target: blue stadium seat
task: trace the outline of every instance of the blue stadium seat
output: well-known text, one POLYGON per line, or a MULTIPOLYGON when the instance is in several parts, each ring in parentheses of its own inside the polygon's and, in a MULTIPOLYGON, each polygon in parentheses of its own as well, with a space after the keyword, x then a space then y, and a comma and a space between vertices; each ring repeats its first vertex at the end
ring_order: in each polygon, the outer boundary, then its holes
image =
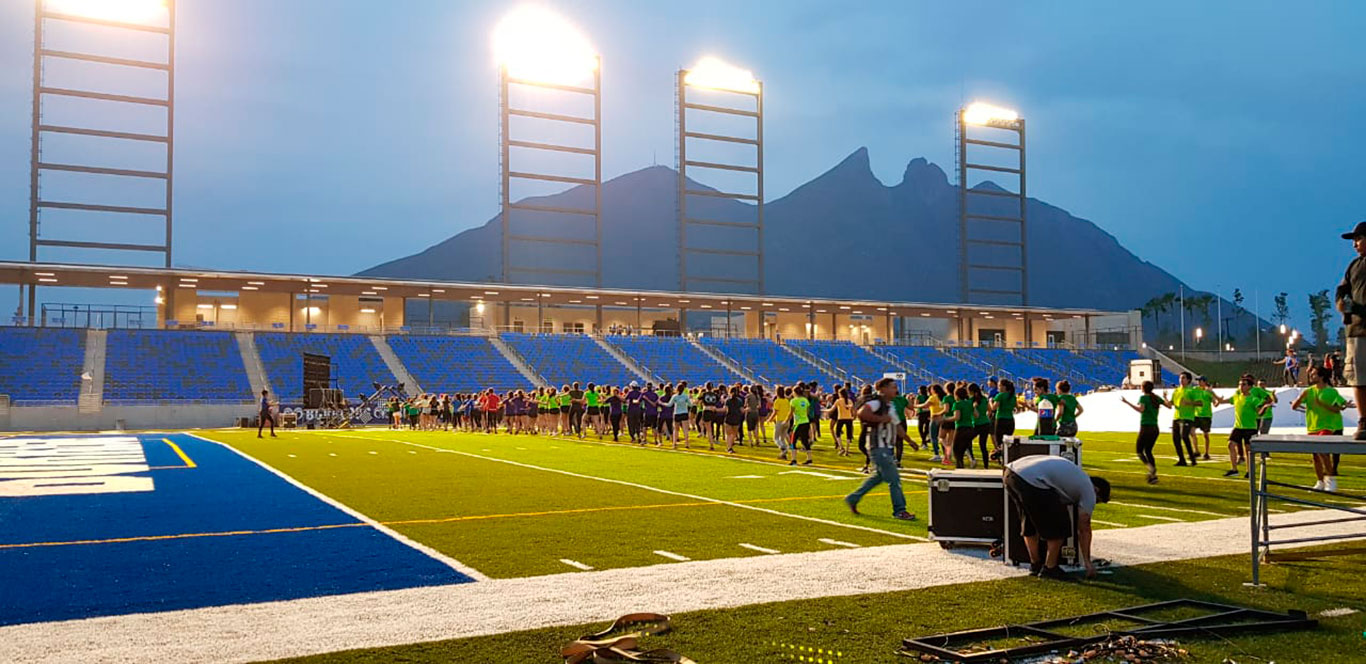
POLYGON ((703 337, 699 341, 710 349, 724 356, 760 379, 761 383, 771 387, 779 385, 793 385, 799 382, 828 382, 830 377, 813 367, 806 361, 773 341, 762 339, 703 337))
POLYGON ((590 382, 602 385, 625 385, 634 380, 640 380, 637 376, 603 349, 589 336, 578 334, 534 334, 506 332, 500 334, 500 338, 521 355, 536 372, 556 387, 577 381, 585 385, 590 382))
POLYGON ((789 339, 784 343, 797 347, 843 371, 848 376, 848 381, 860 385, 876 382, 886 373, 903 372, 901 368, 849 341, 817 340, 797 340, 789 339))
POLYGON ((723 382, 727 384, 746 382, 744 378, 731 371, 681 337, 645 335, 635 336, 613 336, 606 337, 607 341, 620 349, 649 372, 669 382, 686 381, 693 385, 709 382, 723 382))
POLYGON ((985 378, 983 369, 963 361, 951 354, 931 346, 910 346, 888 345, 879 347, 880 351, 917 370, 933 376, 939 381, 963 379, 981 380, 985 378))
POLYGON ((9 395, 15 405, 75 404, 82 387, 81 375, 84 362, 84 347, 81 330, 50 328, 0 327, 0 394, 9 395))
POLYGON ((387 341, 409 372, 426 391, 438 393, 467 393, 489 388, 502 392, 519 389, 530 389, 534 387, 493 345, 488 338, 476 336, 443 336, 391 335, 387 341))
POLYGON ((106 403, 125 404, 149 401, 240 402, 252 400, 251 390, 236 339, 230 332, 213 332, 142 330, 112 330, 108 333, 104 383, 104 399, 106 403))
POLYGON ((350 400, 374 392, 372 382, 394 385, 397 381, 367 336, 355 334, 300 333, 257 333, 255 338, 262 363, 279 398, 286 402, 302 399, 302 353, 307 352, 330 356, 333 366, 333 377, 350 400))

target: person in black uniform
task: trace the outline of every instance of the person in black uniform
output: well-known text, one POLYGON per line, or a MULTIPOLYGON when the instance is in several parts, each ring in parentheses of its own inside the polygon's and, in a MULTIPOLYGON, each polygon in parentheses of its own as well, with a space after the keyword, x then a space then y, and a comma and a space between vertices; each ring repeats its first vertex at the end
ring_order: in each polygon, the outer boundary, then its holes
POLYGON ((267 420, 270 424, 270 429, 271 437, 277 437, 275 432, 276 422, 273 416, 269 399, 268 390, 262 390, 261 395, 258 423, 258 438, 263 438, 262 434, 267 420))

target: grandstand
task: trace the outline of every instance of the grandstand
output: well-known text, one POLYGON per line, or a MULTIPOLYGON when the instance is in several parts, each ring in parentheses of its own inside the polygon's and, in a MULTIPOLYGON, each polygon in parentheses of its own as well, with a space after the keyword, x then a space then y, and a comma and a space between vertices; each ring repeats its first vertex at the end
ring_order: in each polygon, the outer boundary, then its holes
POLYGON ((84 349, 82 331, 71 329, 56 329, 0 327, 0 395, 9 395, 15 405, 75 404, 80 391, 84 349))
POLYGON ((704 337, 698 340, 715 353, 722 355, 739 366, 744 367, 762 383, 769 385, 791 385, 798 382, 823 381, 828 380, 828 373, 811 365, 807 360, 771 341, 762 339, 704 337))
POLYGON ((162 401, 231 402, 251 401, 253 397, 237 341, 230 332, 185 332, 142 330, 113 330, 108 333, 104 388, 105 403, 122 404, 162 401))
POLYGON ((306 352, 330 356, 333 366, 332 376, 338 387, 350 398, 373 391, 373 382, 392 384, 398 382, 368 337, 356 334, 311 333, 307 334, 273 333, 258 333, 255 338, 262 364, 279 397, 287 401, 302 397, 302 354, 306 352))
POLYGON ((533 334, 506 332, 499 337, 522 357, 535 372, 557 387, 577 381, 585 385, 589 383, 616 385, 624 385, 639 378, 606 351, 591 337, 580 334, 533 334))
POLYGON ((668 381, 687 381, 694 385, 709 382, 724 382, 729 383, 743 380, 743 378, 719 363, 686 339, 675 336, 611 336, 606 337, 607 342, 615 346, 652 374, 668 381))
POLYGON ((467 393, 489 388, 501 391, 533 387, 513 364, 496 349, 488 338, 480 336, 442 336, 396 335, 388 338, 388 343, 413 377, 427 391, 437 393, 467 393))
POLYGON ((878 347, 881 351, 906 368, 919 371, 938 382, 969 376, 983 376, 982 368, 965 362, 957 357, 931 346, 910 346, 888 345, 878 347))
POLYGON ((785 344, 802 350, 818 360, 825 366, 834 367, 834 372, 841 380, 858 384, 874 382, 888 372, 902 372, 906 370, 881 357, 877 356, 860 346, 848 341, 794 340, 786 340, 785 344))

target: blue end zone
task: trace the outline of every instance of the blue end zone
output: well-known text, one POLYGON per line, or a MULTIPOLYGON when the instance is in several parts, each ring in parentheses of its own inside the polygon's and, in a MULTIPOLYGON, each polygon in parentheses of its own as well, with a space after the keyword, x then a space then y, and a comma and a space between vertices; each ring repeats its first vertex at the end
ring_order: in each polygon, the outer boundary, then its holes
POLYGON ((0 585, 7 599, 0 602, 0 625, 266 601, 467 582, 472 579, 318 499, 222 445, 183 435, 137 437, 151 469, 130 475, 153 478, 154 490, 138 492, 0 497, 0 585), (173 440, 198 467, 189 468, 162 438, 173 440), (303 528, 299 531, 184 537, 190 535, 303 528), (15 547, 21 543, 89 543, 15 547), (131 541, 106 541, 165 536, 169 538, 131 541))

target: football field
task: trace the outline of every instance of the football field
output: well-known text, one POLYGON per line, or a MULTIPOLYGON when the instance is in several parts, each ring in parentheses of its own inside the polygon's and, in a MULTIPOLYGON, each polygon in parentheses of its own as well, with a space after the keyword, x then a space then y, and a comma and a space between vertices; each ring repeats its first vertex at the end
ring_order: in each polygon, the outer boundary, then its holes
MULTIPOLYGON (((0 526, 0 580, 30 598, 0 611, 13 652, 32 652, 35 642, 79 643, 96 627, 81 618, 122 617, 118 627, 97 630, 112 652, 146 652, 146 659, 252 661, 362 647, 382 648, 321 656, 322 661, 469 661, 452 652, 522 653, 506 661, 552 661, 564 627, 633 610, 703 610, 683 615, 724 633, 681 637, 698 661, 762 660, 784 651, 775 644, 841 644, 842 661, 877 661, 911 631, 975 628, 1188 594, 1273 607, 1302 601, 1333 610, 1356 605, 1358 593, 1337 588, 1325 574, 1356 570, 1361 556, 1275 567, 1270 577, 1295 589, 1288 595, 1227 594, 1246 572, 1246 552, 1247 479, 1224 477, 1223 435, 1213 437, 1213 459, 1194 467, 1174 467, 1175 456, 1159 456, 1160 483, 1150 486, 1132 448, 1133 434, 1083 434, 1083 466, 1113 482, 1113 498, 1095 513, 1098 557, 1117 556, 1120 567, 1083 586, 1040 586, 975 549, 944 551, 928 541, 929 452, 905 450, 903 485, 915 521, 893 520, 886 486, 874 490, 853 515, 841 499, 863 480, 861 455, 837 456, 824 437, 810 466, 781 462, 772 444, 724 453, 694 439, 691 449, 635 445, 596 438, 373 429, 327 431, 292 430, 264 440, 247 430, 105 435, 21 436, 0 439, 0 471, 10 492, 0 526), (782 615, 832 615, 815 633, 871 606, 887 613, 877 629, 899 632, 866 649, 840 635, 796 640, 782 615), (151 645, 146 627, 176 608, 201 638, 151 645), (368 624, 381 638, 356 630, 296 639, 290 620, 368 624), (767 651, 715 625, 733 612, 751 619, 754 633, 772 636, 767 651), (888 610, 905 602, 965 607, 936 621, 888 610), (1063 608, 1020 604, 993 608, 990 596, 1067 598, 1063 608), (212 644, 232 644, 242 633, 258 633, 259 649, 227 656, 212 644), (481 636, 429 645, 401 645, 462 635, 481 636)), ((1307 457, 1273 458, 1276 479, 1303 484, 1314 482, 1307 457)), ((1359 461, 1343 459, 1344 486, 1361 481, 1359 461)), ((1276 652, 1288 636, 1262 642, 1276 652)))

